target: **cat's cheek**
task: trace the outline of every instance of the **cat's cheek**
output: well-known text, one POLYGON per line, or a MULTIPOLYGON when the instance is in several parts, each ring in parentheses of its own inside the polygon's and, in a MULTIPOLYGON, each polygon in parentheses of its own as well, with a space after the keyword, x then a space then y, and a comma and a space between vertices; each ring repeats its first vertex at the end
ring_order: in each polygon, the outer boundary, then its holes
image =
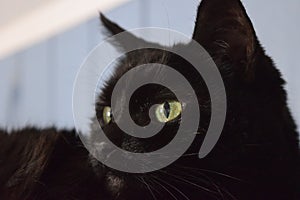
POLYGON ((108 172, 105 176, 104 180, 105 182, 105 186, 108 192, 114 197, 115 197, 121 192, 119 191, 123 191, 125 187, 125 180, 122 178, 113 174, 114 173, 108 172))

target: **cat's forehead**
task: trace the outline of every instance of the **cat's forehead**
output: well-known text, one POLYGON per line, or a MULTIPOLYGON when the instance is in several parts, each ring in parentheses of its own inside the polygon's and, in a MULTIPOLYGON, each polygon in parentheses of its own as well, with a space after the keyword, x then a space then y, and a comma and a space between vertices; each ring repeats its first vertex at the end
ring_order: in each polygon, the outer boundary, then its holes
POLYGON ((137 74, 141 75, 142 76, 147 76, 147 72, 148 74, 151 70, 154 71, 159 71, 161 65, 169 65, 170 54, 169 52, 165 50, 153 49, 141 49, 125 54, 119 61, 113 70, 113 75, 107 84, 111 85, 115 85, 118 80, 128 72, 133 69, 137 70, 137 74), (154 67, 148 67, 147 70, 138 70, 142 66, 156 66, 154 67))
MULTIPOLYGON (((171 47, 167 47, 159 49, 141 49, 126 54, 117 64, 114 68, 112 75, 106 82, 105 86, 100 93, 99 104, 106 105, 110 105, 111 97, 116 85, 121 78, 127 77, 125 82, 122 86, 122 90, 118 94, 118 98, 123 99, 122 93, 125 93, 136 87, 136 75, 140 79, 149 81, 150 84, 154 79, 171 81, 169 80, 174 78, 170 72, 171 71, 176 71, 176 73, 180 73, 185 79, 189 81, 197 92, 200 92, 206 88, 203 85, 201 76, 195 75, 197 74, 194 67, 190 63, 180 56, 174 53, 172 53, 174 49, 179 49, 188 48, 189 44, 183 44, 179 43, 171 47), (126 75, 132 71, 135 72, 129 76, 126 75)), ((158 104, 160 101, 176 99, 173 92, 166 87, 153 86, 151 87, 141 87, 139 95, 144 100, 156 101, 158 104)), ((189 96, 186 90, 182 85, 182 81, 174 80, 177 92, 181 92, 189 96)), ((196 57, 199 54, 192 52, 196 57)), ((161 86, 165 84, 157 84, 161 86)))
MULTIPOLYGON (((112 74, 105 84, 105 87, 101 90, 99 102, 103 104, 109 104, 111 99, 111 95, 117 83, 125 74, 133 69, 136 69, 134 74, 145 78, 149 78, 149 74, 154 74, 167 75, 165 72, 164 74, 162 68, 165 64, 165 66, 169 66, 170 57, 171 57, 169 52, 165 50, 161 49, 142 49, 127 53, 120 59, 116 65, 112 70, 112 74), (141 66, 145 66, 145 68, 140 68, 141 66)), ((126 76, 126 84, 122 87, 123 91, 127 91, 129 87, 131 87, 135 84, 132 76, 126 76)))
MULTIPOLYGON (((177 68, 180 64, 184 63, 185 66, 189 62, 185 62, 183 58, 179 55, 172 52, 178 52, 190 49, 189 48, 190 46, 189 42, 188 44, 177 43, 172 46, 164 46, 156 45, 160 48, 149 48, 139 49, 126 53, 119 61, 113 71, 113 75, 112 80, 109 82, 112 83, 120 78, 127 72, 134 68, 138 68, 139 66, 146 65, 156 64, 163 65, 173 68, 177 68)), ((199 56, 199 53, 190 51, 191 56, 199 56)), ((159 71, 159 67, 152 69, 159 71)))

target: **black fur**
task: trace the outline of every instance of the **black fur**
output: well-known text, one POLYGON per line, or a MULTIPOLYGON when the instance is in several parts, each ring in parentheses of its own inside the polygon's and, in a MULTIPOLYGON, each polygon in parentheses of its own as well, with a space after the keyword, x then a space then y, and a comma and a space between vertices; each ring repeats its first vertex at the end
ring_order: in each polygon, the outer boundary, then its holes
MULTIPOLYGON (((210 120, 210 98, 203 80, 185 60, 167 51, 152 49, 139 50, 129 53, 122 59, 100 95, 97 104, 97 116, 93 121, 92 127, 99 122, 107 135, 119 147, 131 152, 148 152, 162 147, 172 139, 180 122, 180 117, 169 123, 154 137, 147 139, 134 138, 122 132, 114 122, 104 126, 102 118, 103 107, 110 105, 111 92, 118 79, 131 68, 145 63, 161 63, 172 67, 184 75, 191 83, 197 94, 201 109, 201 122, 195 141, 186 153, 173 164, 161 170, 143 175, 123 173, 106 167, 90 156, 73 130, 59 131, 53 128, 40 130, 33 128, 28 128, 8 134, 4 131, 0 131, 0 199, 7 199, 115 199, 119 200, 146 199, 172 199, 211 200, 222 199, 263 200, 267 199, 278 200, 300 200, 300 161, 298 136, 295 124, 288 109, 284 81, 270 58, 266 55, 257 38, 252 25, 241 3, 237 0, 204 0, 199 7, 193 39, 200 43, 211 54, 221 73, 225 84, 228 100, 228 108, 225 125, 221 137, 213 151, 205 159, 200 159, 194 154, 198 152, 210 120)), ((146 111, 151 105, 176 98, 172 92, 162 86, 154 85, 147 85, 135 92, 130 101, 132 118, 137 124, 144 125, 150 121, 146 111)), ((101 19, 111 35, 124 32, 124 29, 101 15, 101 19)), ((177 44, 173 47, 188 51, 189 45, 177 44)), ((112 41, 121 50, 127 47, 119 41, 112 41)), ((130 34, 129 37, 137 42, 146 42, 130 34)), ((199 56, 197 52, 190 52, 195 56, 199 56)))

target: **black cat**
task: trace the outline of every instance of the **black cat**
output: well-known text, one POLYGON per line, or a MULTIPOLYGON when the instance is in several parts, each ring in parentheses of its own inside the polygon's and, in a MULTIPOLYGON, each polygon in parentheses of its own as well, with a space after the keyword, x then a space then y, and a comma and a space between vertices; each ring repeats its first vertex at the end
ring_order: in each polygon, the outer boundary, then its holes
MULTIPOLYGON (((105 200, 116 199, 120 200, 139 199, 182 199, 199 200, 234 199, 251 200, 255 199, 290 200, 300 200, 300 159, 298 137, 295 124, 286 103, 287 99, 284 89, 284 81, 270 58, 266 55, 257 38, 254 30, 245 10, 239 0, 203 0, 199 7, 193 38, 209 52, 217 65, 225 84, 227 96, 227 113, 225 125, 220 139, 212 151, 203 159, 199 159, 198 153, 210 121, 210 98, 204 82, 187 61, 178 56, 167 51, 152 49, 142 49, 127 53, 121 61, 99 96, 96 108, 97 117, 93 120, 92 135, 97 134, 93 126, 99 122, 106 135, 119 147, 132 152, 148 152, 161 148, 173 138, 181 121, 180 105, 188 102, 179 102, 171 91, 161 85, 149 84, 138 89, 130 99, 130 111, 133 121, 142 126, 149 123, 148 109, 155 104, 159 104, 164 111, 160 120, 166 124, 157 135, 147 139, 134 138, 124 133, 116 125, 110 109, 111 93, 116 83, 124 73, 136 66, 147 63, 159 63, 171 66, 187 78, 195 90, 201 109, 201 120, 197 135, 192 145, 182 157, 166 168, 145 174, 133 174, 121 172, 106 167, 91 156, 81 143, 74 130, 59 131, 54 128, 39 130, 35 128, 28 128, 10 133, 0 132, 0 199, 101 199, 105 200)), ((101 20, 112 35, 124 32, 122 28, 101 15, 101 20)), ((188 49, 190 44, 177 44, 172 48, 188 49)), ((113 41, 121 50, 127 47, 119 41, 113 41)), ((131 34, 131 38, 137 41, 142 41, 131 34)), ((193 56, 199 56, 196 51, 193 56)))

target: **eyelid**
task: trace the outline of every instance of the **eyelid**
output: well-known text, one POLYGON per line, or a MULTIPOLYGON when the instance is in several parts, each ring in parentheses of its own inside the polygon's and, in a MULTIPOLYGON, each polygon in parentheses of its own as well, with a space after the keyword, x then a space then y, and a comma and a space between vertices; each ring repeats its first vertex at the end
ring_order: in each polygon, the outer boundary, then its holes
POLYGON ((185 102, 181 102, 182 110, 184 110, 186 106, 186 103, 185 102))

